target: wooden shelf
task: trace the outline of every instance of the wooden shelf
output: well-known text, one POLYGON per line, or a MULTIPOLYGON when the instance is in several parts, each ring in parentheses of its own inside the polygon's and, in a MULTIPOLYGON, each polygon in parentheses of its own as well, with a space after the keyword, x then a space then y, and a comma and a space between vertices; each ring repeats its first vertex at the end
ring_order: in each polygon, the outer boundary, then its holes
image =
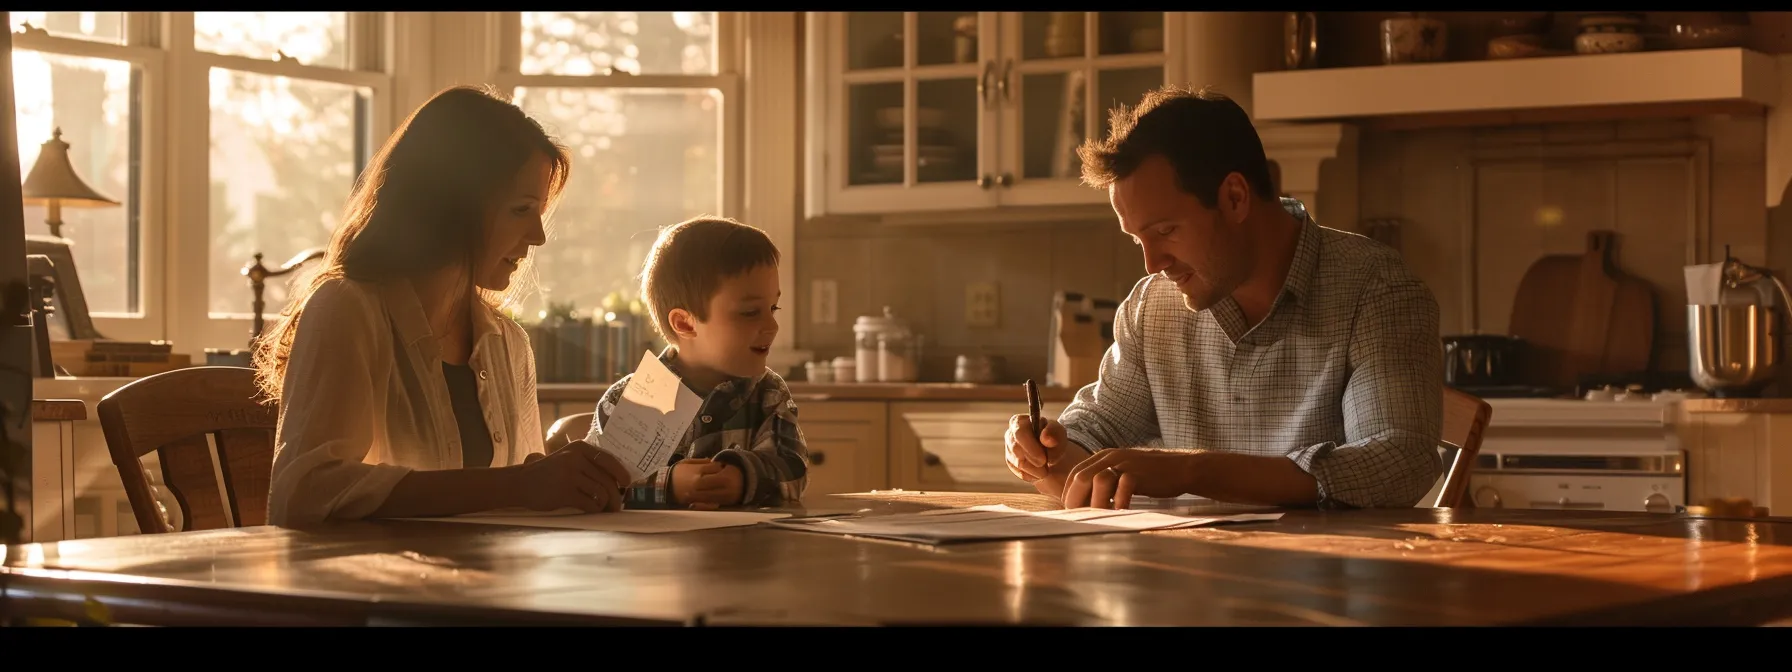
POLYGON ((1774 106, 1780 97, 1777 59, 1743 47, 1634 53, 1263 72, 1254 74, 1255 118, 1264 122, 1358 121, 1377 126, 1415 127, 1445 125, 1482 125, 1760 111, 1774 106))

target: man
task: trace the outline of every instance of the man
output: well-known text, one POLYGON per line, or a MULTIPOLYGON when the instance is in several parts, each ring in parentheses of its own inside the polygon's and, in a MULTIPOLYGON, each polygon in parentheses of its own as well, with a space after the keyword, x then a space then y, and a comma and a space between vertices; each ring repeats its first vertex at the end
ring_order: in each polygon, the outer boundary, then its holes
POLYGON ((1081 389, 1056 423, 1048 420, 1038 441, 1026 415, 1014 415, 1005 440, 1010 471, 1068 507, 1128 507, 1132 496, 1171 497, 1187 494, 1236 503, 1331 508, 1411 507, 1430 490, 1443 469, 1438 455, 1443 371, 1438 307, 1428 288, 1405 268, 1397 252, 1361 236, 1319 227, 1297 200, 1277 198, 1260 139, 1243 109, 1219 93, 1167 88, 1148 93, 1136 108, 1114 110, 1109 139, 1088 141, 1079 149, 1085 184, 1107 190, 1122 229, 1142 248, 1147 275, 1136 284, 1114 318, 1114 344, 1102 360, 1098 381, 1081 389))

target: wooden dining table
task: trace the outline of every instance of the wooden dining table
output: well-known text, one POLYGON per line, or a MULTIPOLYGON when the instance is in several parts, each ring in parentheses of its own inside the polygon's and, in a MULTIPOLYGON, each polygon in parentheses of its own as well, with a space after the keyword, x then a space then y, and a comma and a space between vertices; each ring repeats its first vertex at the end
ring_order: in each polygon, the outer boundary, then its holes
MULTIPOLYGON (((257 527, 8 546, 0 576, 0 611, 10 617, 157 625, 1139 625, 1153 626, 1382 625, 1757 625, 1792 617, 1792 518, 1722 519, 1666 514, 1589 511, 1415 508, 1353 511, 1288 510, 1279 520, 1198 528, 929 546, 756 526, 679 533, 639 534, 423 521, 363 521, 303 530, 257 527)), ((857 513, 870 516, 989 503, 1036 511, 1057 507, 1039 495, 893 491, 812 497, 795 514, 857 513)), ((1261 509, 1169 502, 1158 507, 1173 513, 1221 513, 1261 509)))

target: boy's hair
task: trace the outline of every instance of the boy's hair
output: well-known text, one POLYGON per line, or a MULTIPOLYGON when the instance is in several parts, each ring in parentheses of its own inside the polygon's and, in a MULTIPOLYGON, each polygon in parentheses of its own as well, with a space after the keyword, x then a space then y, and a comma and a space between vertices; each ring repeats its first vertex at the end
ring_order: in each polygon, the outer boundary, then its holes
POLYGON ((668 316, 672 310, 681 308, 706 321, 708 305, 725 280, 767 265, 776 266, 779 262, 779 250, 762 230, 727 218, 698 216, 663 229, 645 260, 641 276, 641 294, 657 331, 669 343, 677 343, 668 316))

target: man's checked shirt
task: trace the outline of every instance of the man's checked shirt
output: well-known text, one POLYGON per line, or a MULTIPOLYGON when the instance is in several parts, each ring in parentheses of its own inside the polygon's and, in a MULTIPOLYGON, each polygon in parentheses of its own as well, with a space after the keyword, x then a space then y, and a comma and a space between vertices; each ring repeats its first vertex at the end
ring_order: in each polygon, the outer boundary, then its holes
MULTIPOLYGON (((805 441, 797 424, 797 408, 783 379, 768 369, 755 378, 734 378, 721 383, 705 397, 691 428, 687 431, 665 467, 650 473, 630 488, 624 505, 632 509, 674 508, 671 483, 672 465, 687 457, 708 458, 738 467, 744 474, 742 506, 773 506, 798 502, 807 484, 808 454, 805 441)), ((600 429, 612 413, 633 374, 613 383, 599 402, 593 421, 600 429)), ((682 376, 675 348, 667 347, 658 358, 671 370, 682 376)))
POLYGON ((1153 446, 1175 449, 1200 449, 1289 458, 1316 479, 1323 508, 1412 507, 1433 487, 1442 470, 1438 449, 1441 424, 1443 361, 1438 307, 1430 290, 1406 268, 1396 251, 1367 238, 1318 226, 1297 200, 1282 198, 1282 204, 1302 225, 1285 286, 1264 321, 1251 328, 1230 296, 1202 313, 1189 310, 1175 284, 1156 274, 1141 279, 1120 306, 1114 324, 1115 341, 1100 364, 1099 381, 1082 388, 1059 418, 1071 440, 1089 450, 1153 446))

